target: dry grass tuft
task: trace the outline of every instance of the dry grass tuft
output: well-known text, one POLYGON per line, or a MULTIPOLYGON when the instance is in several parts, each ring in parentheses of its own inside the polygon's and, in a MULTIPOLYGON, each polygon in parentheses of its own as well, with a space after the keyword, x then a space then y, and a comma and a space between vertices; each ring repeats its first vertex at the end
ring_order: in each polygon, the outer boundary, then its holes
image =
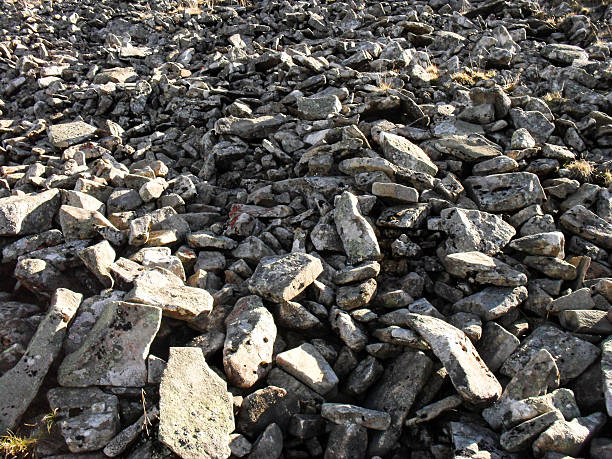
POLYGON ((438 66, 430 63, 426 68, 425 66, 425 71, 429 77, 430 80, 434 80, 438 79, 440 74, 438 66))
POLYGON ((27 457, 31 454, 34 447, 37 444, 38 440, 34 438, 29 438, 17 436, 12 431, 8 431, 7 435, 0 437, 0 453, 4 455, 5 458, 23 458, 27 457))
POLYGON ((584 159, 576 160, 571 162, 565 166, 571 173, 573 177, 579 180, 585 181, 590 179, 593 175, 594 171, 594 167, 592 163, 584 159))
POLYGON ((546 103, 559 102, 564 102, 568 100, 567 98, 563 97, 562 92, 558 90, 557 91, 549 92, 545 94, 542 98, 546 103))
POLYGON ((481 80, 487 80, 493 78, 496 74, 495 70, 491 70, 485 71, 478 69, 468 68, 462 72, 458 72, 451 75, 451 80, 457 83, 464 85, 473 85, 481 80))

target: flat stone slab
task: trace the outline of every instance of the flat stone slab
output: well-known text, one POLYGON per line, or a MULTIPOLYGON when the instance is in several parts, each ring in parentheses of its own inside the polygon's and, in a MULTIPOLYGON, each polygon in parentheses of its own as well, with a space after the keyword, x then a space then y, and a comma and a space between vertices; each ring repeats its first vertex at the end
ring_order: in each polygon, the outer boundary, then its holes
POLYGON ((476 176, 468 177, 463 183, 469 196, 475 201, 480 210, 488 212, 506 212, 520 209, 529 205, 541 202, 546 197, 537 175, 526 172, 513 172, 515 173, 497 174, 486 176, 476 176))
POLYGON ((66 388, 58 387, 51 390, 46 394, 52 411, 57 409, 57 415, 60 431, 72 453, 78 453, 98 450, 104 447, 118 432, 120 428, 119 409, 119 402, 117 396, 105 393, 98 388, 66 388))
POLYGON ((92 137, 97 129, 89 124, 82 121, 72 122, 49 126, 48 129, 48 139, 53 146, 57 148, 66 148, 76 144, 84 142, 92 137))
POLYGON ((82 295, 66 289, 57 289, 51 301, 47 314, 39 325, 24 354, 16 365, 0 377, 0 435, 4 435, 9 430, 14 430, 21 417, 35 397, 52 363, 60 352, 68 324, 76 312, 81 302, 82 295))
POLYGON ((58 210, 61 202, 60 193, 58 189, 53 189, 40 193, 21 196, 11 196, 0 199, 0 236, 17 236, 40 233, 51 228, 53 224, 53 217, 58 210))
POLYGON ((525 274, 515 270, 505 263, 480 252, 475 251, 450 254, 442 258, 442 263, 450 274, 464 279, 469 277, 482 284, 490 284, 498 286, 519 286, 527 284, 527 277, 525 274))
POLYGON ((519 287, 488 287, 477 293, 464 298, 458 301, 453 304, 453 311, 460 312, 467 312, 476 314, 485 321, 495 320, 503 316, 518 306, 527 298, 528 292, 526 287, 521 286, 519 287))
POLYGON ((408 326, 417 332, 430 346, 433 352, 440 360, 448 371, 450 379, 458 393, 467 401, 477 405, 489 404, 495 401, 501 396, 502 388, 493 374, 486 366, 468 337, 460 330, 440 319, 418 314, 407 314, 405 318, 408 326))
POLYGON ((249 282, 249 290, 253 293, 274 302, 290 301, 311 284, 323 271, 322 263, 317 257, 299 252, 295 252, 286 255, 266 257, 261 260, 249 282))
POLYGON ((372 410, 354 405, 338 403, 324 403, 321 407, 321 416, 330 421, 337 424, 356 424, 368 428, 376 430, 386 430, 389 426, 391 422, 391 418, 389 414, 383 411, 372 410))
POLYGON ((606 249, 612 249, 612 224, 581 205, 576 205, 567 211, 560 217, 559 221, 562 226, 571 232, 606 249))
POLYGON ((500 147, 492 142, 488 141, 484 136, 477 134, 472 134, 468 135, 448 135, 440 139, 434 141, 434 145, 437 150, 441 152, 455 157, 463 161, 472 162, 481 161, 499 156, 502 152, 500 147))
POLYGON ((162 310, 155 306, 133 304, 122 302, 111 302, 106 304, 98 319, 79 349, 65 358, 58 370, 58 381, 62 386, 85 387, 95 385, 110 386, 143 387, 147 382, 147 369, 146 360, 150 346, 161 324, 162 310))
POLYGON ((423 172, 435 176, 438 170, 437 166, 433 163, 427 154, 418 146, 406 138, 398 135, 386 132, 380 133, 380 142, 383 152, 383 156, 392 163, 398 166, 413 170, 419 172, 423 172))
POLYGON ((223 352, 223 364, 226 374, 233 386, 244 388, 251 387, 269 371, 272 361, 273 347, 276 339, 277 329, 272 314, 266 309, 258 296, 253 295, 239 299, 231 313, 225 318, 226 328, 226 334, 223 352))
POLYGON ((305 343, 300 346, 277 355, 276 362, 279 367, 320 394, 324 395, 331 391, 338 384, 339 380, 337 376, 329 364, 325 359, 313 345, 309 343, 305 343))
POLYGON ((160 410, 159 439, 183 459, 226 458, 230 456, 230 435, 235 429, 232 396, 227 390, 226 384, 207 364, 201 349, 171 347, 169 360, 160 385, 160 410))
POLYGON ((562 384, 578 376, 600 356, 600 349, 596 346, 559 329, 551 325, 546 324, 535 329, 521 344, 502 366, 499 372, 512 378, 541 349, 547 350, 555 360, 558 367, 562 384))

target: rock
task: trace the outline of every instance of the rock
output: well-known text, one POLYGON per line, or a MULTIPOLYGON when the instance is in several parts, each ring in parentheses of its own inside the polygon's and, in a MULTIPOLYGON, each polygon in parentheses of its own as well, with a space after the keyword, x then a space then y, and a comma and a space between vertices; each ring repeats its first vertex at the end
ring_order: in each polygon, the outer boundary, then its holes
POLYGON ((21 196, 13 196, 0 198, 0 235, 5 236, 18 236, 42 232, 48 230, 52 227, 52 220, 59 208, 60 204, 60 195, 58 189, 53 189, 40 193, 21 196))
POLYGON ((96 128, 82 121, 77 121, 73 122, 48 126, 48 138, 50 143, 56 148, 66 148, 83 142, 91 138, 96 131, 96 128))
POLYGON ((259 139, 264 138, 275 132, 285 123, 290 120, 287 116, 281 114, 273 116, 262 116, 255 118, 236 118, 232 116, 218 119, 215 123, 214 129, 217 134, 224 134, 235 135, 245 139, 259 139))
POLYGON ((374 296, 377 286, 375 279, 369 279, 357 285, 340 287, 337 292, 336 302, 339 307, 347 311, 362 307, 368 304, 374 296))
POLYGON ((557 421, 565 421, 560 411, 554 410, 536 417, 524 422, 509 430, 503 433, 500 438, 500 444, 506 451, 515 452, 526 450, 530 447, 533 440, 537 437, 552 424, 557 421))
POLYGON ((435 148, 441 152, 457 158, 463 161, 472 162, 478 162, 499 156, 501 154, 501 150, 499 146, 487 140, 484 136, 477 134, 472 134, 468 135, 448 135, 434 141, 435 148))
POLYGON ((537 438, 533 444, 533 454, 540 455, 547 452, 557 452, 572 456, 577 456, 586 445, 587 441, 601 429, 606 421, 606 416, 602 413, 598 412, 586 417, 580 417, 576 418, 571 421, 561 420, 556 421, 537 438))
POLYGON ((389 426, 391 422, 391 418, 389 414, 385 412, 372 410, 352 405, 333 403, 324 403, 321 407, 321 416, 326 419, 337 424, 356 424, 368 428, 376 430, 386 430, 389 426))
POLYGON ((496 174, 485 177, 479 177, 475 176, 469 177, 464 181, 464 185, 468 194, 476 203, 480 209, 489 212, 504 212, 518 210, 533 204, 541 202, 545 196, 539 180, 536 175, 526 172, 516 172, 504 174, 496 174))
POLYGON ((404 137, 386 132, 381 133, 379 141, 383 151, 383 156, 392 163, 398 166, 419 172, 423 172, 434 176, 437 174, 438 168, 421 148, 414 144, 404 137))
POLYGON ((78 350, 66 357, 58 369, 58 381, 62 386, 75 387, 86 387, 94 385, 112 386, 143 387, 147 382, 147 373, 146 358, 151 344, 160 327, 162 311, 157 306, 140 305, 118 302, 111 302, 106 304, 98 319, 78 350))
POLYGON ((209 312, 212 308, 213 298, 206 290, 184 286, 180 278, 161 268, 156 268, 145 272, 136 278, 133 289, 125 295, 125 300, 136 303, 153 305, 161 308, 164 315, 175 319, 184 320, 192 319, 205 312, 209 312))
POLYGON ((272 361, 273 348, 277 331, 272 314, 265 308, 260 298, 256 296, 247 296, 237 301, 235 307, 225 320, 227 329, 223 351, 223 363, 226 374, 231 383, 236 387, 247 388, 252 386, 266 374, 272 361))
POLYGON ((136 438, 140 435, 142 431, 146 430, 147 423, 150 423, 158 419, 159 413, 158 407, 153 407, 144 414, 134 423, 123 430, 110 441, 103 449, 104 455, 108 457, 116 457, 123 453, 136 438))
POLYGON ((283 448, 283 437, 281 429, 276 423, 271 423, 260 436, 252 447, 251 454, 249 455, 249 459, 276 459, 281 457, 283 448))
POLYGON ((501 458, 509 456, 502 451, 499 442, 499 438, 497 434, 477 423, 451 422, 449 423, 454 450, 452 453, 455 458, 462 459, 466 459, 474 455, 484 457, 496 457, 501 458))
POLYGON ((442 250, 446 254, 462 252, 478 251, 492 256, 499 252, 511 239, 516 233, 513 227, 504 221, 498 216, 483 212, 453 207, 441 210, 439 226, 448 236, 442 250))
POLYGON ((109 443, 120 430, 119 411, 119 402, 117 396, 104 393, 98 388, 65 388, 59 387, 50 390, 47 394, 50 407, 56 412, 60 431, 71 453, 78 453, 99 450, 109 443))
POLYGON ((342 241, 343 246, 351 264, 357 264, 366 261, 375 261, 381 259, 381 254, 376 235, 372 227, 362 215, 359 209, 357 198, 349 192, 344 192, 337 200, 334 212, 334 219, 337 231, 342 241))
POLYGON ((576 333, 598 334, 607 335, 612 334, 612 323, 607 318, 607 312, 598 310, 564 310, 558 313, 559 322, 563 328, 576 333))
POLYGON ((466 312, 477 314, 482 320, 487 321, 497 320, 507 314, 522 303, 527 297, 528 293, 526 288, 522 286, 513 288, 505 287, 488 287, 473 295, 464 298, 453 304, 453 311, 466 312))
POLYGON ((523 128, 519 128, 513 132, 511 139, 511 148, 515 150, 519 150, 523 149, 532 148, 536 146, 536 142, 527 129, 523 128))
POLYGON ((376 277, 380 271, 380 264, 374 260, 370 262, 365 262, 355 267, 349 266, 336 272, 333 281, 338 285, 343 285, 361 281, 376 277))
POLYGON ((552 44, 548 44, 541 49, 542 56, 557 64, 568 65, 572 65, 575 60, 584 61, 588 60, 588 53, 578 46, 554 43, 552 44))
POLYGON ((264 431, 271 423, 276 423, 285 427, 293 415, 299 411, 299 407, 297 398, 286 390, 282 388, 273 386, 269 386, 262 389, 257 390, 245 397, 237 417, 237 424, 239 429, 247 435, 252 436, 257 435, 264 431))
POLYGON ((0 433, 4 434, 9 430, 15 429, 20 419, 36 396, 50 367, 60 351, 68 324, 76 312, 82 300, 82 295, 66 289, 58 289, 52 298, 46 315, 40 323, 25 352, 16 365, 0 377, 2 392, 0 396, 0 433))
POLYGON ((496 259, 476 251, 451 254, 445 256, 442 261, 448 272, 456 277, 463 278, 474 276, 473 278, 476 282, 484 284, 490 284, 498 286, 507 286, 511 287, 524 285, 528 282, 526 275, 517 271, 506 264, 496 259))
POLYGON ((505 375, 512 377, 541 349, 547 350, 555 360, 559 370, 562 384, 580 375, 600 354, 600 350, 590 343, 566 333, 551 325, 541 325, 531 333, 501 367, 500 372, 505 375))
POLYGON ((573 280, 577 277, 576 267, 573 265, 555 257, 549 257, 529 255, 524 258, 523 262, 525 265, 538 271, 553 279, 573 280))
POLYGON ((159 439, 174 452, 184 458, 214 457, 225 458, 230 456, 230 434, 234 429, 234 420, 231 395, 227 392, 226 383, 208 366, 200 349, 194 348, 181 348, 171 347, 170 356, 160 384, 160 412, 159 439))
POLYGON ((601 371, 602 375, 604 396, 605 398, 606 410, 609 416, 612 411, 612 339, 607 337, 601 344, 601 371))
POLYGON ((418 202, 419 196, 418 192, 415 188, 406 186, 400 184, 392 183, 376 182, 372 184, 372 194, 382 198, 386 198, 401 202, 410 203, 414 203, 418 202))
POLYGON ((287 255, 268 257, 261 260, 249 282, 249 290, 254 294, 259 295, 269 300, 277 302, 290 301, 307 287, 314 282, 323 270, 320 260, 309 254, 295 252, 287 255))
POLYGON ((300 115, 303 119, 310 120, 322 120, 339 113, 343 107, 337 96, 333 95, 328 96, 314 97, 297 97, 297 108, 300 115))
POLYGON ((439 319, 418 314, 407 314, 406 319, 407 325, 418 333, 430 346, 434 354, 442 361, 457 392, 467 401, 476 405, 490 404, 500 397, 502 390, 501 386, 495 377, 483 362, 471 342, 464 333, 454 327, 439 319))
POLYGON ((115 261, 116 253, 108 241, 105 240, 97 244, 88 247, 82 250, 78 254, 79 258, 83 261, 83 263, 95 276, 104 287, 111 288, 113 287, 114 281, 109 270, 110 265, 115 261))
POLYGON ((543 233, 539 233, 522 237, 511 241, 508 247, 532 255, 554 257, 558 256, 563 257, 564 255, 565 239, 563 233, 556 231, 555 232, 543 233))
POLYGON ((324 459, 365 459, 368 445, 368 438, 366 429, 360 425, 354 424, 343 424, 332 427, 327 449, 325 451, 324 459))
POLYGON ((486 365, 492 372, 496 372, 500 367, 520 344, 520 340, 501 326, 494 322, 490 321, 485 324, 483 328, 482 337, 478 342, 476 347, 482 359, 486 365))
POLYGON ((564 213, 559 220, 560 224, 569 231, 589 241, 608 249, 612 249, 612 224, 602 219, 582 205, 576 205, 564 213))
POLYGON ((312 344, 305 343, 300 346, 290 350, 281 353, 276 356, 276 362, 278 366, 320 394, 324 395, 331 391, 339 382, 338 378, 331 367, 323 357, 312 344))
POLYGON ((524 128, 528 130, 529 132, 538 143, 542 143, 546 142, 554 131, 555 127, 553 123, 550 122, 542 112, 535 110, 527 111, 517 108, 510 109, 510 116, 515 127, 519 129, 524 128))

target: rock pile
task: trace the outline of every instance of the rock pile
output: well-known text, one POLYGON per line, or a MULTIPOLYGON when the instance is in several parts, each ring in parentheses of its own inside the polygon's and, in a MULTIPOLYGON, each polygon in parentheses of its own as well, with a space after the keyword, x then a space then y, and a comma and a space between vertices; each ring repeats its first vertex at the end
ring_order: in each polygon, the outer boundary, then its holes
MULTIPOLYGON (((606 1, 589 4, 519 0, 311 1, 253 0, 245 4, 92 0, 18 3, 2 0, 0 19, 0 321, 0 434, 29 436, 38 457, 215 458, 425 458, 612 457, 612 36, 612 7, 606 1)), ((0 445, 8 456, 19 453, 6 436, 0 445)))

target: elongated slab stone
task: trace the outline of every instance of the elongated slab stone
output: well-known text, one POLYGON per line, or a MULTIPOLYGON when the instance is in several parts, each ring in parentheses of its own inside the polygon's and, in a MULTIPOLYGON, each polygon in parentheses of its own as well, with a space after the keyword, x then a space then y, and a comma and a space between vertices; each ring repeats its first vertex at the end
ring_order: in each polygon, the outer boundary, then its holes
POLYGON ((337 231, 339 235, 350 263, 354 265, 365 261, 378 260, 382 257, 374 229, 362 215, 360 211, 358 201, 356 196, 346 190, 337 200, 334 215, 334 219, 337 231))
POLYGON ((15 366, 0 377, 0 435, 4 435, 9 430, 13 430, 21 417, 35 397, 51 365, 59 353, 61 348, 68 324, 76 312, 82 300, 82 295, 66 289, 57 289, 51 300, 47 314, 40 324, 28 347, 26 352, 15 366))
POLYGON ((168 364, 163 374, 160 386, 160 412, 159 439, 183 459, 211 459, 226 458, 230 456, 230 434, 235 428, 232 399, 225 382, 207 364, 201 349, 193 347, 187 348, 171 347, 168 364))
POLYGON ((543 189, 537 176, 534 174, 526 172, 514 172, 516 173, 498 174, 486 176, 473 176, 466 179, 463 183, 469 196, 474 200, 480 209, 489 212, 504 212, 517 210, 532 204, 538 203, 545 198, 543 189))
POLYGON ((148 305, 133 304, 122 302, 111 302, 106 305, 96 323, 79 349, 65 358, 58 370, 58 380, 61 386, 84 387, 95 385, 142 387, 147 383, 147 371, 146 360, 150 346, 160 326, 162 313, 160 308, 148 305))
POLYGON ((339 380, 337 376, 329 364, 314 346, 309 343, 305 343, 300 346, 277 355, 276 360, 278 366, 314 390, 318 393, 323 395, 329 392, 338 384, 339 380))
POLYGON ((0 236, 13 236, 24 235, 42 232, 51 228, 53 224, 53 217, 59 208, 61 199, 59 189, 53 189, 37 194, 33 194, 22 196, 12 196, 0 199, 0 236))
POLYGON ((410 141, 407 138, 383 131, 380 135, 380 143, 383 150, 384 157, 391 162, 399 166, 419 172, 423 172, 435 176, 437 172, 438 168, 421 148, 410 141))
POLYGON ((502 387, 493 374, 484 363, 468 337, 460 330, 442 320, 433 317, 416 314, 408 314, 406 317, 407 325, 421 335, 430 346, 433 352, 440 360, 448 371, 450 379, 458 393, 466 400, 477 405, 489 404, 497 400, 502 392, 502 387))

